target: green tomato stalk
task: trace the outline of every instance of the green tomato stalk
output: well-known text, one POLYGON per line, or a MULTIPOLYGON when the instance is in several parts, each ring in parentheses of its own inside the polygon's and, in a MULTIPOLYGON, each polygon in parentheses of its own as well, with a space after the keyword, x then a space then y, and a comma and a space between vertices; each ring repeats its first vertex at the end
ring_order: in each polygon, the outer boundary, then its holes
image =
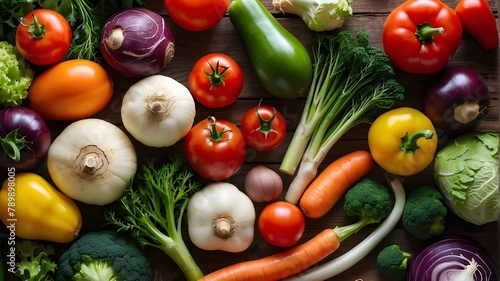
POLYGON ((120 231, 129 231, 140 246, 152 246, 165 252, 180 268, 188 281, 194 281, 202 278, 203 274, 190 253, 185 243, 181 232, 183 216, 192 194, 200 189, 200 184, 192 180, 193 174, 187 170, 183 170, 181 161, 175 158, 173 161, 163 164, 157 167, 150 162, 141 165, 132 182, 115 206, 106 213, 106 219, 120 231))

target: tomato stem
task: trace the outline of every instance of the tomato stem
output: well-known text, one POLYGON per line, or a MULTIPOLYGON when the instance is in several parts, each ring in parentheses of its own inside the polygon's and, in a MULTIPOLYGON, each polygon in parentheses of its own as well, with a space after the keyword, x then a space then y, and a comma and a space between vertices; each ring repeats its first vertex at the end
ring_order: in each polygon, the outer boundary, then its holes
POLYGON ((223 134, 227 133, 225 132, 230 132, 233 130, 228 130, 225 128, 224 127, 221 131, 217 131, 216 124, 216 118, 213 116, 209 116, 208 118, 210 125, 204 128, 210 132, 210 137, 209 135, 210 140, 217 142, 230 140, 226 138, 223 138, 223 134))
POLYGON ((267 139, 268 133, 272 132, 277 133, 276 130, 272 129, 272 123, 276 116, 276 109, 272 106, 273 111, 273 115, 267 120, 263 119, 259 112, 259 107, 261 103, 261 101, 259 101, 259 103, 257 107, 256 108, 256 112, 259 122, 259 126, 257 129, 250 131, 252 132, 256 131, 258 132, 262 132, 264 135, 266 140, 267 139))
POLYGON ((438 28, 432 27, 427 21, 426 23, 420 24, 417 27, 417 31, 414 33, 422 44, 432 43, 434 40, 434 35, 440 35, 444 34, 444 30, 445 31, 443 27, 436 27, 438 28))
POLYGON ((399 147, 404 153, 404 154, 408 153, 415 154, 415 153, 420 147, 417 143, 418 139, 422 138, 423 137, 426 139, 431 139, 435 133, 431 130, 420 130, 410 135, 407 133, 401 138, 401 142, 399 146, 399 147))
POLYGON ((215 86, 224 85, 225 85, 224 78, 227 76, 223 74, 226 71, 231 67, 229 66, 221 66, 218 60, 215 67, 209 62, 207 60, 207 62, 211 69, 211 73, 204 70, 203 71, 208 77, 210 81, 210 90, 212 90, 215 86), (219 72, 219 68, 222 68, 223 70, 219 72))
POLYGON ((28 32, 33 38, 34 39, 43 39, 44 36, 46 32, 46 30, 43 23, 40 23, 34 13, 33 16, 33 23, 29 24, 25 24, 22 22, 21 21, 21 25, 28 28, 28 32))

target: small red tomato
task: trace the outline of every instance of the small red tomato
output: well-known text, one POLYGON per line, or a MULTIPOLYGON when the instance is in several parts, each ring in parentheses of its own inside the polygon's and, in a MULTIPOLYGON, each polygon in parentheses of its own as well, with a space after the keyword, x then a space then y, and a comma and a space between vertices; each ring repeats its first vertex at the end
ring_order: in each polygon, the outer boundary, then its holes
POLYGON ((229 4, 229 0, 163 0, 168 14, 175 23, 182 28, 189 31, 201 31, 209 29, 213 27, 219 23, 228 10, 229 4))
POLYGON ((284 201, 277 201, 267 205, 262 211, 258 220, 258 227, 261 234, 267 242, 273 245, 283 247, 288 247, 293 245, 299 241, 303 234, 305 229, 305 217, 300 209, 294 204, 284 201))
POLYGON ((34 64, 39 65, 48 65, 56 63, 62 60, 66 55, 69 49, 72 36, 72 30, 67 20, 62 15, 55 11, 47 9, 36 9, 24 16, 23 22, 18 25, 16 32, 16 46, 19 52, 25 59, 34 64))
POLYGON ((236 101, 242 90, 243 86, 243 74, 239 65, 230 57, 224 54, 218 53, 212 53, 202 57, 196 62, 191 71, 189 77, 189 88, 194 98, 203 105, 209 108, 219 108, 227 106, 236 101))
POLYGON ((220 181, 228 178, 235 174, 240 168, 245 158, 245 145, 242 134, 235 124, 226 120, 217 120, 212 115, 210 117, 194 125, 185 137, 185 153, 187 161, 194 171, 205 179, 213 181, 220 181))
POLYGON ((258 151, 267 151, 272 150, 279 146, 285 138, 287 126, 286 125, 286 121, 283 115, 272 106, 264 105, 259 105, 252 108, 246 112, 242 119, 241 125, 240 129, 247 144, 258 151))

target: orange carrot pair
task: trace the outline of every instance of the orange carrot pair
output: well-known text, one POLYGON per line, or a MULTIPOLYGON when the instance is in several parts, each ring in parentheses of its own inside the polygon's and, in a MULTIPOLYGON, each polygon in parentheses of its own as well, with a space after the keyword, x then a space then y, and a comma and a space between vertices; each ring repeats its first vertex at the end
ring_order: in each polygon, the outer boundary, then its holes
POLYGON ((234 264, 211 273, 198 280, 201 281, 273 281, 282 279, 291 276, 300 272, 319 262, 332 253, 340 246, 340 241, 334 229, 325 229, 314 237, 302 244, 270 256, 255 260, 242 262, 234 264))
POLYGON ((362 150, 358 150, 341 157, 330 164, 314 179, 305 191, 300 200, 300 206, 306 216, 310 218, 318 218, 326 214, 340 199, 344 195, 346 191, 370 172, 374 165, 374 161, 369 151, 362 150))

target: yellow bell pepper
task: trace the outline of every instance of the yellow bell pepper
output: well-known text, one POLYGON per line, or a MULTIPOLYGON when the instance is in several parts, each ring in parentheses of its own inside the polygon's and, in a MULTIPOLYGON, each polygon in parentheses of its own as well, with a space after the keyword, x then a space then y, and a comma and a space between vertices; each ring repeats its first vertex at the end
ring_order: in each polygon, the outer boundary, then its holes
POLYGON ((388 172, 396 175, 407 176, 416 174, 426 168, 433 161, 437 147, 438 137, 434 127, 430 119, 417 109, 406 107, 402 107, 385 112, 376 119, 371 126, 368 133, 368 142, 371 154, 378 165, 388 172))
POLYGON ((65 243, 70 242, 76 238, 81 230, 82 222, 82 216, 80 210, 74 201, 56 189, 42 177, 33 173, 22 173, 10 176, 4 180, 0 194, 0 218, 7 228, 18 237, 26 239, 42 240, 61 243, 65 243))

